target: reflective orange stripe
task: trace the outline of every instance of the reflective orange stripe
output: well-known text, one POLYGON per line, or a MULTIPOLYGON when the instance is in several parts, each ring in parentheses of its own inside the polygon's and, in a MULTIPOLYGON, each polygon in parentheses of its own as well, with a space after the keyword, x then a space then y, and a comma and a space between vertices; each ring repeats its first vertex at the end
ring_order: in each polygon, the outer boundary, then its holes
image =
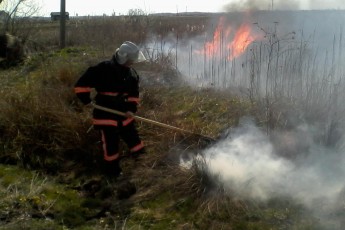
POLYGON ((119 153, 117 153, 113 155, 112 156, 108 155, 107 148, 106 149, 107 146, 104 133, 101 129, 102 142, 103 144, 104 159, 107 161, 111 161, 115 160, 119 157, 119 153))
POLYGON ((91 92, 91 88, 89 87, 75 87, 74 89, 75 93, 87 93, 91 92))
POLYGON ((132 122, 134 119, 135 118, 129 118, 123 121, 122 122, 123 126, 125 126, 132 122))
POLYGON ((117 153, 115 154, 111 156, 110 156, 106 154, 104 154, 104 159, 107 161, 111 161, 115 160, 119 157, 119 153, 117 153))
POLYGON ((131 151, 132 153, 138 151, 144 147, 144 143, 141 141, 139 144, 130 149, 130 153, 131 151))
POLYGON ((135 97, 129 97, 127 100, 128 102, 132 102, 139 103, 140 101, 140 99, 135 97))
POLYGON ((99 92, 99 94, 104 95, 112 96, 116 96, 120 94, 117 92, 99 92))
POLYGON ((118 126, 118 122, 113 120, 109 120, 97 119, 93 119, 93 124, 96 125, 101 125, 114 126, 118 126))
MULTIPOLYGON (((97 119, 93 119, 93 124, 95 125, 99 125, 114 126, 118 126, 118 122, 113 120, 97 119)), ((125 126, 126 126, 131 123, 134 119, 135 118, 129 118, 127 119, 123 121, 122 120, 122 125, 125 126)))

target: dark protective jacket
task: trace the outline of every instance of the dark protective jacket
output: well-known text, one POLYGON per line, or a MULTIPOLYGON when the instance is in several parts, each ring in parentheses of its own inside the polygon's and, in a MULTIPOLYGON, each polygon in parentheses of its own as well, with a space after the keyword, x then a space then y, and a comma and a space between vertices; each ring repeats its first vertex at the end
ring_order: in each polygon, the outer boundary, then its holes
MULTIPOLYGON (((110 59, 112 60, 102 62, 94 66, 88 68, 75 84, 75 92, 78 98, 85 104, 89 104, 91 101, 91 95, 92 89, 95 89, 96 95, 94 98, 96 104, 105 107, 123 112, 129 111, 135 113, 137 110, 137 106, 139 102, 139 77, 136 71, 132 68, 121 65, 116 62, 115 58, 110 59)), ((125 117, 100 110, 94 108, 93 115, 93 123, 96 128, 102 126, 125 126, 132 122, 134 119, 125 117)))

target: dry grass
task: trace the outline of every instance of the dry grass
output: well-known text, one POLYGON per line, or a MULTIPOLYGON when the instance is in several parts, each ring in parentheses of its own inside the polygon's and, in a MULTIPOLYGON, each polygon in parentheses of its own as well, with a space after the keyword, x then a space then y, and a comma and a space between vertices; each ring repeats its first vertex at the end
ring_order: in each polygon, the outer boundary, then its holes
MULTIPOLYGON (((257 112, 256 105, 226 92, 217 92, 212 89, 196 90, 186 87, 169 63, 169 58, 162 55, 160 59, 153 59, 148 63, 137 66, 142 80, 142 104, 137 115, 194 132, 196 135, 171 130, 145 123, 139 123, 139 131, 146 145, 147 152, 136 165, 131 159, 123 159, 124 172, 129 172, 127 179, 133 182, 137 189, 137 193, 129 199, 121 200, 111 197, 105 213, 97 220, 105 229, 111 226, 115 229, 153 229, 222 229, 268 229, 269 220, 265 222, 264 218, 246 219, 249 211, 253 209, 252 203, 240 199, 226 192, 216 176, 210 175, 204 159, 191 160, 209 144, 202 136, 210 136, 216 139, 221 137, 226 130, 237 125, 240 117, 257 112), (190 167, 181 167, 181 157, 190 160, 190 167)), ((116 24, 120 28, 131 28, 128 23, 134 23, 132 19, 120 25, 101 18, 95 21, 87 21, 73 25, 78 34, 70 34, 70 44, 78 44, 79 39, 88 37, 99 27, 101 32, 94 37, 95 41, 81 40, 83 48, 98 43, 94 49, 85 48, 77 49, 69 48, 44 56, 17 70, 6 70, 0 74, 4 86, 0 92, 0 105, 2 109, 0 116, 1 149, 0 154, 1 162, 13 162, 40 169, 59 175, 60 182, 70 183, 69 178, 77 179, 72 183, 82 183, 82 179, 97 176, 102 166, 99 160, 98 132, 87 132, 90 126, 90 109, 81 106, 73 92, 73 84, 87 65, 109 56, 112 51, 123 39, 142 42, 142 30, 150 28, 144 23, 154 23, 149 20, 139 24, 142 28, 136 28, 133 34, 129 29, 127 34, 115 38, 117 29, 105 39, 105 33, 116 24)), ((161 33, 170 34, 173 28, 176 33, 183 33, 184 27, 180 21, 168 27, 158 23, 162 28, 154 28, 161 33)), ((69 209, 64 206, 62 210, 68 213, 69 209)), ((100 199, 95 195, 94 199, 100 199)))
POLYGON ((11 158, 17 159, 25 165, 33 167, 44 167, 48 165, 53 169, 60 166, 58 165, 66 160, 65 157, 72 158, 80 158, 80 153, 85 152, 84 147, 88 144, 84 141, 88 139, 86 134, 88 117, 87 114, 80 114, 76 113, 76 109, 82 111, 79 107, 72 88, 70 87, 72 80, 75 76, 63 69, 54 76, 41 79, 40 72, 33 72, 24 82, 20 76, 17 83, 7 87, 1 91, 1 105, 2 109, 1 118, 2 144, 7 149, 6 153, 11 158))

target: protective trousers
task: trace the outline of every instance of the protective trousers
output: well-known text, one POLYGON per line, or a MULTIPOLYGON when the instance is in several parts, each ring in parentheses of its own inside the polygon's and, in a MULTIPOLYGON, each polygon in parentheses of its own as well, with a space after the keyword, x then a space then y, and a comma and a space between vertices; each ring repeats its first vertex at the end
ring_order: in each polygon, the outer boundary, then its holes
POLYGON ((134 123, 133 121, 125 126, 120 126, 116 127, 112 126, 105 127, 100 129, 102 140, 103 155, 106 165, 106 171, 111 174, 117 176, 121 173, 121 168, 119 164, 120 156, 119 150, 119 146, 120 138, 126 143, 129 149, 130 154, 136 156, 144 152, 144 145, 140 138, 134 123))

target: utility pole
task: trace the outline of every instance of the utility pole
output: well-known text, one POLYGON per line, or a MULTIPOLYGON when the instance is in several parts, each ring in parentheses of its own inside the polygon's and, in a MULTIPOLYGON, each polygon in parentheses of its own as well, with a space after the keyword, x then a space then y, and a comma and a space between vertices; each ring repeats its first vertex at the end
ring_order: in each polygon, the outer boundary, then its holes
POLYGON ((60 7, 60 47, 61 49, 65 48, 65 39, 66 23, 66 12, 65 8, 66 8, 65 0, 61 0, 60 7))

